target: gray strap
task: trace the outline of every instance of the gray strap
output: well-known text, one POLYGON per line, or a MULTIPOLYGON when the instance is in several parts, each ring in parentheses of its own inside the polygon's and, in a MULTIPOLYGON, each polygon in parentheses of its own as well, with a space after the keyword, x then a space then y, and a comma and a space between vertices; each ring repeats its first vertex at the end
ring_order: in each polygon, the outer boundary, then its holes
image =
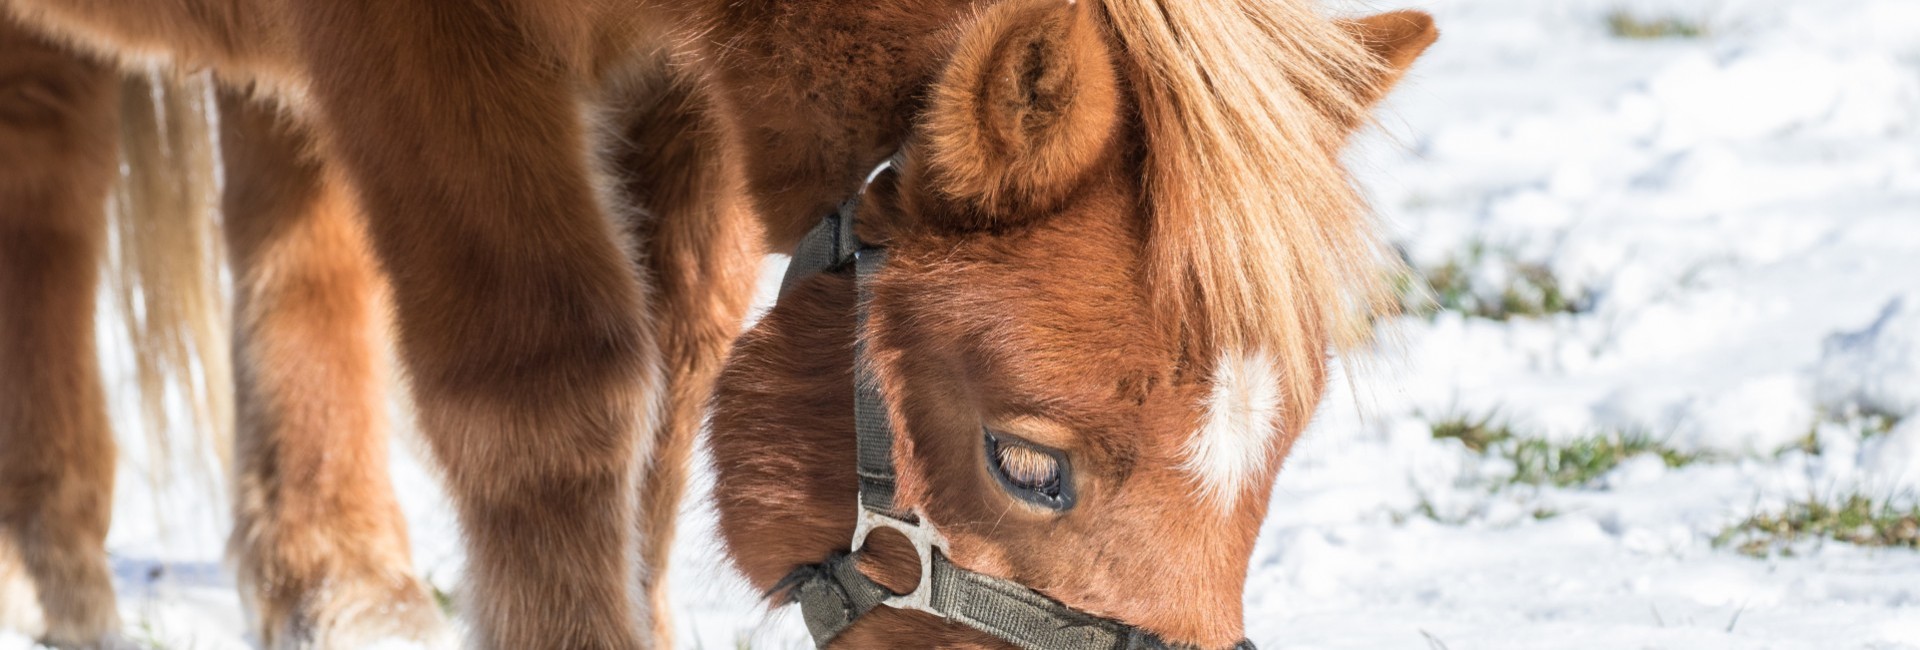
MULTIPOLYGON (((948 619, 972 627, 1027 650, 1171 650, 1175 647, 1130 626, 1073 609, 1021 585, 957 567, 942 555, 934 555, 933 608, 948 619)), ((882 603, 891 593, 857 570, 857 556, 840 554, 819 565, 803 567, 781 582, 791 599, 801 605, 803 617, 816 646, 824 648, 857 619, 882 603)), ((1237 647, 1252 650, 1252 644, 1243 641, 1237 647)))
POLYGON ((893 429, 885 400, 873 367, 874 361, 868 354, 868 318, 874 278, 885 263, 886 253, 884 249, 869 247, 858 250, 855 263, 858 291, 857 325, 858 331, 854 344, 855 398, 854 411, 857 442, 857 469, 861 504, 865 509, 898 519, 907 520, 911 515, 896 511, 894 496, 896 485, 893 452, 893 429))
POLYGON ((853 556, 840 554, 822 564, 802 567, 781 582, 790 589, 790 597, 801 605, 803 619, 817 646, 821 648, 890 595, 883 587, 858 572, 853 556))
POLYGON ((857 327, 861 331, 855 341, 855 416, 861 501, 867 509, 899 519, 908 519, 907 513, 897 512, 894 505, 895 481, 892 453, 893 431, 888 413, 867 353, 865 330, 871 293, 871 279, 885 264, 885 250, 877 247, 862 248, 854 230, 854 217, 858 209, 860 196, 856 195, 841 205, 838 211, 824 218, 807 233, 796 248, 783 279, 781 290, 783 294, 805 277, 843 267, 850 263, 855 266, 858 289, 857 327))
POLYGON ((1130 643, 1135 634, 1123 626, 1067 607, 1026 587, 1001 579, 958 568, 941 556, 934 564, 932 608, 953 620, 988 633, 1028 650, 1079 649, 1115 650, 1135 647, 1130 643))
POLYGON ((908 519, 906 513, 897 512, 894 505, 895 481, 892 453, 893 428, 868 355, 865 332, 869 303, 872 299, 871 280, 885 263, 885 250, 877 247, 862 247, 854 230, 854 217, 858 209, 860 196, 856 195, 841 205, 838 211, 824 218, 805 235, 794 252, 782 282, 783 294, 805 277, 853 264, 856 268, 858 300, 854 362, 855 368, 855 416, 861 501, 867 509, 899 519, 908 519))
POLYGON ((780 292, 784 294, 802 278, 846 265, 854 259, 859 244, 854 232, 854 215, 859 203, 859 195, 842 204, 836 212, 827 216, 805 235, 797 247, 783 276, 780 292))

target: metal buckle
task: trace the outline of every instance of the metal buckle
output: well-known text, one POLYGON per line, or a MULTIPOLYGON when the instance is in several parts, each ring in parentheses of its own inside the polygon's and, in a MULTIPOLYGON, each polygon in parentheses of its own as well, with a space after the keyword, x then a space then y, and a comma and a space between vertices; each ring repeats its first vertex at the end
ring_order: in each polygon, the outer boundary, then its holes
POLYGON ((890 529, 900 533, 910 542, 919 558, 920 578, 915 588, 907 594, 892 594, 880 603, 891 608, 919 611, 946 618, 944 613, 935 610, 931 607, 934 553, 936 549, 943 555, 949 554, 948 542, 917 509, 913 513, 919 522, 909 522, 879 513, 865 507, 862 499, 852 543, 852 552, 856 554, 862 549, 869 533, 878 528, 890 529))

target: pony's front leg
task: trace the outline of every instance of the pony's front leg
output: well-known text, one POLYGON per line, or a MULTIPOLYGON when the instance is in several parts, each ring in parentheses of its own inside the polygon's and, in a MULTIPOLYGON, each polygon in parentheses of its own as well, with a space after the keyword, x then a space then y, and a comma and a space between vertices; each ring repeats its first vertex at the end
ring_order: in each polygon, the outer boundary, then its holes
POLYGON ((92 647, 111 638, 120 626, 104 546, 110 518, 115 454, 95 352, 94 327, 95 290, 106 233, 104 208, 116 170, 118 76, 107 68, 40 41, 0 17, 0 628, 26 633, 58 647, 92 647))
POLYGON ((443 469, 467 535, 468 584, 463 606, 478 646, 489 648, 641 648, 635 558, 636 481, 658 382, 653 337, 641 318, 647 299, 628 246, 597 194, 584 107, 585 65, 567 58, 581 44, 553 42, 567 15, 559 3, 392 2, 388 0, 293 2, 324 148, 357 189, 377 256, 389 274, 396 310, 398 349, 410 379, 422 429, 443 469), (531 16, 543 7, 560 15, 531 16))
POLYGON ((645 254, 641 256, 652 291, 648 313, 656 329, 665 373, 664 407, 652 435, 654 443, 640 497, 644 592, 650 604, 655 642, 665 647, 673 641, 667 576, 679 511, 697 437, 716 376, 742 324, 763 255, 760 230, 741 179, 740 156, 726 134, 729 125, 699 90, 706 87, 697 80, 672 76, 657 95, 633 103, 645 109, 618 118, 624 130, 616 160, 622 184, 644 211, 636 216, 631 227, 645 254))
POLYGON ((379 351, 383 340, 382 287, 350 190, 313 155, 304 130, 273 109, 232 92, 220 93, 221 145, 226 169, 224 227, 234 281, 236 396, 234 527, 229 551, 238 569, 241 592, 250 609, 259 640, 268 648, 364 648, 381 639, 405 639, 433 644, 447 636, 439 607, 413 571, 405 525, 389 476, 385 389, 379 351))

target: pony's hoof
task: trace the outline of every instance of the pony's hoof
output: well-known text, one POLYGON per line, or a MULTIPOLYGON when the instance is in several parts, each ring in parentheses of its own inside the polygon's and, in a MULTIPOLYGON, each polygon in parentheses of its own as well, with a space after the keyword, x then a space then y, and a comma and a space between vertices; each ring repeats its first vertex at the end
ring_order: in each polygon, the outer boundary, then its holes
POLYGON ((288 609, 286 614, 262 622, 262 647, 278 650, 317 650, 377 648, 453 648, 453 639, 439 603, 418 579, 407 577, 398 581, 351 583, 333 580, 297 606, 288 609))
POLYGON ((40 605, 37 591, 17 551, 5 536, 0 536, 0 631, 16 633, 31 638, 40 638, 46 631, 44 613, 40 605))
MULTIPOLYGON (((45 598, 28 572, 23 555, 15 542, 4 535, 0 535, 0 631, 13 632, 33 639, 46 646, 62 650, 131 650, 135 647, 117 634, 120 623, 111 585, 102 567, 89 567, 60 574, 69 577, 53 598, 45 598)), ((62 558, 84 566, 89 562, 76 554, 62 558)))
POLYGON ((136 642, 117 632, 113 632, 85 642, 75 642, 50 639, 42 639, 41 643, 45 646, 57 650, 148 650, 147 646, 136 642))

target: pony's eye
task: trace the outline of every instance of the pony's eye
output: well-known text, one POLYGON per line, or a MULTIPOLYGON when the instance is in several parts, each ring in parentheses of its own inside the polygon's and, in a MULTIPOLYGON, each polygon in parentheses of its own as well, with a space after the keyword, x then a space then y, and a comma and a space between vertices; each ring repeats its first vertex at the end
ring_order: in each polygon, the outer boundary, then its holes
POLYGON ((1063 511, 1071 508, 1074 502, 1070 468, 1063 453, 997 434, 989 430, 985 432, 985 449, 990 472, 1009 493, 1027 502, 1054 510, 1063 511))

